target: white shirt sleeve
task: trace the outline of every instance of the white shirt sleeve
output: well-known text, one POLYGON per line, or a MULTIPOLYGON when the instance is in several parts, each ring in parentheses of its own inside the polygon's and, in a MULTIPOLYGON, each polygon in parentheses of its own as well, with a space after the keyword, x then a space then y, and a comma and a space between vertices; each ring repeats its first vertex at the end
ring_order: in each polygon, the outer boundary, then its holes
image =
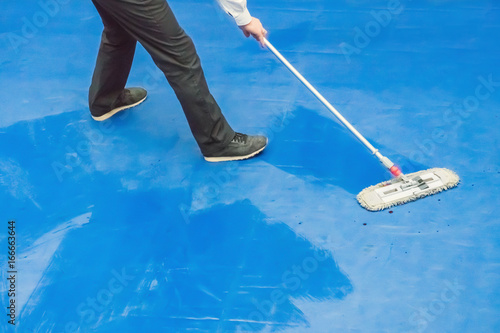
POLYGON ((226 13, 233 17, 235 21, 238 26, 242 26, 250 23, 252 18, 247 8, 247 0, 217 0, 219 4, 223 9, 226 13))

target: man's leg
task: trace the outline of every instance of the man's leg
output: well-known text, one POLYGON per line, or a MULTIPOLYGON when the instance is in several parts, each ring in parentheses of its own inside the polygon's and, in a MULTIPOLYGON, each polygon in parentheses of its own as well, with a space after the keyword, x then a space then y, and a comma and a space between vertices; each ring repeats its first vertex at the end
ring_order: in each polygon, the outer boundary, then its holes
POLYGON ((98 117, 110 111, 115 105, 117 100, 124 90, 131 67, 134 56, 136 45, 136 40, 113 19, 97 2, 93 1, 101 17, 104 27, 101 39, 101 42, 91 85, 89 91, 89 107, 93 116, 98 117))
POLYGON ((165 0, 93 0, 125 30, 135 39, 139 41, 152 57, 157 66, 162 70, 180 102, 184 111, 192 132, 202 152, 206 156, 220 150, 228 145, 234 137, 235 133, 227 122, 208 88, 201 65, 192 40, 179 25, 174 15, 165 0))

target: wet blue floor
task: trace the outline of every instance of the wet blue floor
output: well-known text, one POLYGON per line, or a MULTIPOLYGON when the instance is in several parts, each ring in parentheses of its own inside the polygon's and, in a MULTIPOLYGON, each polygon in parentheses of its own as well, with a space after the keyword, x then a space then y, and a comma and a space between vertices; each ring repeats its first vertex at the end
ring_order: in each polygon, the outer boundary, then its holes
POLYGON ((391 177, 380 164, 270 53, 246 38, 212 1, 170 1, 174 12, 197 46, 212 91, 230 123, 240 132, 268 134, 271 144, 257 159, 213 165, 203 161, 175 96, 145 51, 139 47, 129 83, 146 87, 150 94, 145 104, 101 124, 90 119, 86 99, 102 26, 91 1, 24 1, 5 5, 0 15, 0 171, 2 307, 7 314, 7 221, 16 220, 17 263, 16 326, 7 324, 8 316, 1 315, 0 332, 425 332, 500 332, 500 220, 498 215, 500 176, 499 136, 500 82, 500 4, 494 1, 405 1, 249 0, 250 11, 270 30, 269 40, 381 151, 409 172, 435 167, 451 168, 462 177, 458 188, 377 214, 363 210, 354 199, 359 191, 391 177))

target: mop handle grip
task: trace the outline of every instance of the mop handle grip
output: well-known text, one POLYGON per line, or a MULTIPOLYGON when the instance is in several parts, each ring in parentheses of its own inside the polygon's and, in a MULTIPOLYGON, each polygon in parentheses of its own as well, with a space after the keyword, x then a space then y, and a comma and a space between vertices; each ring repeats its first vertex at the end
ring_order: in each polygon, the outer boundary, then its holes
POLYGON ((296 70, 266 38, 264 38, 264 43, 281 62, 303 83, 319 100, 323 104, 358 138, 372 153, 377 156, 382 163, 390 170, 394 165, 389 159, 384 156, 368 141, 342 116, 314 87, 296 70))

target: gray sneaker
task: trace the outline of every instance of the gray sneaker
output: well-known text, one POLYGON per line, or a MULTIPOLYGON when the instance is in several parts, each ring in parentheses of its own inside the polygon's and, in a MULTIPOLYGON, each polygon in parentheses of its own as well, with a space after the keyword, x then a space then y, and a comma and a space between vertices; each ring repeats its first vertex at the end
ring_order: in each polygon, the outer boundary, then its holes
POLYGON ((250 136, 243 134, 239 133, 235 133, 234 137, 228 146, 219 151, 214 153, 209 156, 204 156, 205 160, 212 162, 217 162, 239 160, 247 159, 252 157, 264 150, 267 145, 268 141, 267 137, 261 136, 250 136))
POLYGON ((102 121, 107 119, 119 112, 138 105, 146 99, 147 95, 147 91, 142 88, 127 88, 129 89, 124 89, 113 105, 111 110, 102 115, 97 116, 92 114, 93 119, 98 121, 102 121))

